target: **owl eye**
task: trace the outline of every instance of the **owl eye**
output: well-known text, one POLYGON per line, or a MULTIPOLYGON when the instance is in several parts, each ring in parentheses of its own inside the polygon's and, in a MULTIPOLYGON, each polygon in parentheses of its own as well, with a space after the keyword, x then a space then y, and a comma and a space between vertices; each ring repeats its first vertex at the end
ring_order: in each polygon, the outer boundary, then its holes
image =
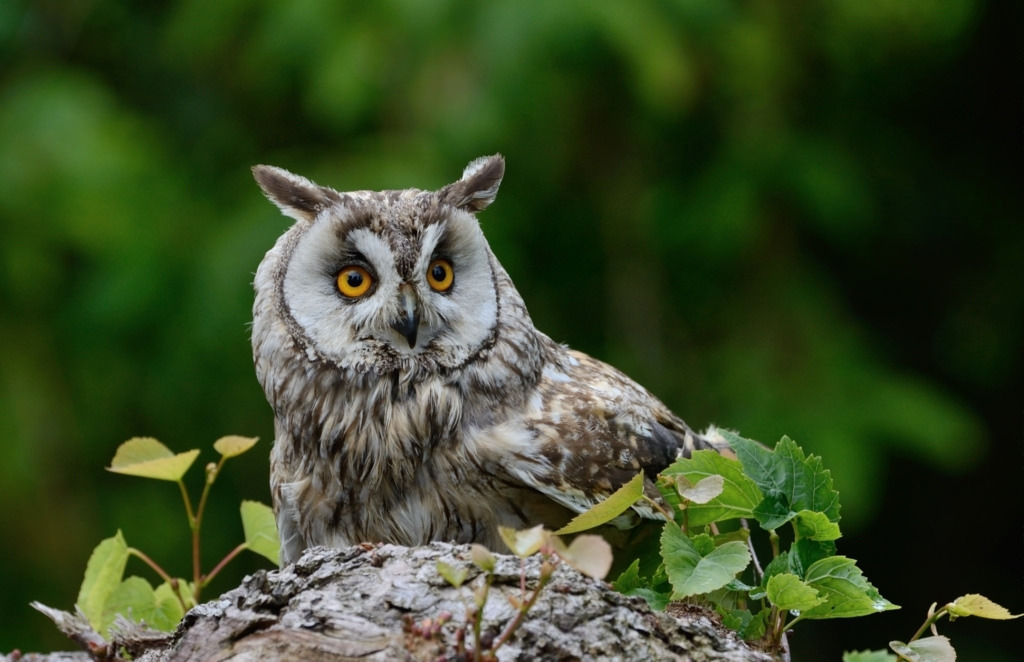
POLYGON ((437 259, 431 262, 427 270, 427 281, 431 288, 438 292, 444 292, 450 289, 453 283, 454 275, 452 264, 447 259, 437 259))
POLYGON ((366 269, 357 265, 351 265, 343 268, 338 274, 336 280, 337 289, 343 296, 351 298, 358 298, 367 293, 373 282, 372 277, 366 269))

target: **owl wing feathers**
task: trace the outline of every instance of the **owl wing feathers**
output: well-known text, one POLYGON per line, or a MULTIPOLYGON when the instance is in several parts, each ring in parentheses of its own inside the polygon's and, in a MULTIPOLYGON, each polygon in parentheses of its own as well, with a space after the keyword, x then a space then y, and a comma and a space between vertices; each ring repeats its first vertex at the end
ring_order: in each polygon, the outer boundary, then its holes
MULTIPOLYGON (((540 460, 516 471, 520 480, 575 512, 583 512, 604 499, 643 470, 645 477, 645 493, 656 501, 661 499, 653 480, 655 476, 680 457, 689 456, 695 449, 708 448, 721 452, 728 446, 715 439, 714 431, 705 436, 698 435, 649 392, 615 368, 581 353, 561 348, 564 358, 545 370, 538 387, 541 407, 527 418, 527 427, 532 432, 535 456, 540 460)), ((650 507, 640 504, 633 509, 640 517, 659 518, 650 507)), ((617 522, 625 526, 636 524, 635 519, 617 522)))

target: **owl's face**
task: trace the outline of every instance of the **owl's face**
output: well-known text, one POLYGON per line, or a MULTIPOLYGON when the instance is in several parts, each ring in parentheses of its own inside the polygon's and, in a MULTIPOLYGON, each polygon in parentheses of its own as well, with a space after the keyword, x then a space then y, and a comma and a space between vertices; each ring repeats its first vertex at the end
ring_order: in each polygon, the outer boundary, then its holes
POLYGON ((462 179, 436 192, 416 190, 339 193, 279 169, 259 165, 253 172, 269 198, 298 221, 273 250, 280 251, 273 276, 277 310, 285 317, 294 337, 308 349, 344 368, 361 371, 407 369, 419 366, 450 368, 464 363, 492 337, 497 321, 498 305, 493 258, 473 213, 492 201, 504 169, 500 156, 471 163, 462 179))

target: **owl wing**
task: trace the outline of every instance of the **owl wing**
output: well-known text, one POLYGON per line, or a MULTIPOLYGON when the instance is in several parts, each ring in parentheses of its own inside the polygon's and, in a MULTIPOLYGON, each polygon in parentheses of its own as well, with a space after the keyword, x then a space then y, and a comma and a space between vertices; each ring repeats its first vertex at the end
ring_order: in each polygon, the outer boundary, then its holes
MULTIPOLYGON (((678 458, 687 457, 695 450, 706 448, 731 455, 728 445, 713 427, 700 436, 647 390, 613 367, 579 352, 563 349, 561 360, 548 364, 538 385, 539 407, 532 410, 525 422, 531 441, 531 454, 519 453, 514 472, 518 479, 574 512, 583 512, 604 499, 642 470, 645 475, 645 493, 656 500, 661 498, 652 479, 678 458)), ((653 510, 641 504, 633 508, 643 518, 657 518, 653 510)), ((627 527, 635 522, 622 520, 618 523, 627 527)))

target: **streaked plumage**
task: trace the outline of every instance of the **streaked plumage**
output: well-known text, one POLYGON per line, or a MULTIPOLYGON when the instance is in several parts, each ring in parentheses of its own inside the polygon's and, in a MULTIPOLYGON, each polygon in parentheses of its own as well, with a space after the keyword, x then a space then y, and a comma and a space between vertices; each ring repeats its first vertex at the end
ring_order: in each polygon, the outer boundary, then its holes
POLYGON ((418 190, 337 192, 277 168, 256 166, 253 174, 270 200, 296 221, 262 260, 255 278, 253 345, 257 376, 275 413, 275 442, 271 457, 271 485, 285 563, 313 544, 333 546, 382 541, 416 546, 432 540, 476 541, 500 550, 496 526, 560 525, 644 470, 649 477, 694 448, 725 446, 714 430, 698 436, 649 392, 612 367, 556 343, 534 328, 522 299, 485 240, 474 214, 492 203, 504 173, 504 160, 499 154, 469 163, 460 180, 435 192, 418 190))

